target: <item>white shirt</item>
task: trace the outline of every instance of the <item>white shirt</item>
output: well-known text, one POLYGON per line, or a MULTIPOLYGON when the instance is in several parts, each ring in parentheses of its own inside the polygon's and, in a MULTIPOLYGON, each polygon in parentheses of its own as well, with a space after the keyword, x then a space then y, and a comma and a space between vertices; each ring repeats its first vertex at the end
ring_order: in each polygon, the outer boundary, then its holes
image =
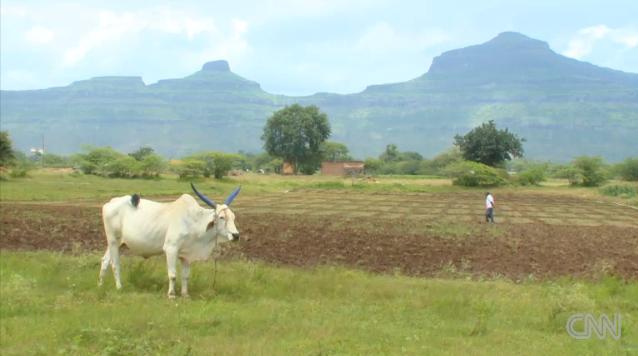
POLYGON ((486 209, 491 208, 493 208, 494 204, 494 199, 492 195, 490 194, 488 194, 486 198, 485 205, 486 203, 486 209))

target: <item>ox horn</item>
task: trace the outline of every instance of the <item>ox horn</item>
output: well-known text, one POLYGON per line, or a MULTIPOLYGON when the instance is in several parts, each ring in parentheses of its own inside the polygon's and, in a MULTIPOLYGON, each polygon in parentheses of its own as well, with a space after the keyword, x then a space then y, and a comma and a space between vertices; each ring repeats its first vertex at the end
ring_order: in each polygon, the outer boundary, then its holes
POLYGON ((198 191, 195 187, 191 181, 191 187, 194 192, 201 200, 214 209, 216 209, 216 203, 212 200, 207 197, 203 194, 198 191))
POLYGON ((224 203, 228 206, 230 206, 230 205, 239 193, 241 188, 241 186, 239 186, 227 197, 224 203))

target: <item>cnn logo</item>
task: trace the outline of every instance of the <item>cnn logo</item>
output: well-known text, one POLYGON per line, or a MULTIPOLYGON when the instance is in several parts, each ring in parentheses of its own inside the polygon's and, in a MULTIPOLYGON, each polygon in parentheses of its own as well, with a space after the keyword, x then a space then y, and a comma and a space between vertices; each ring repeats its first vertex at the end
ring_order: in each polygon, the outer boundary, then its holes
POLYGON ((586 313, 573 314, 567 321, 566 330, 569 335, 576 339, 590 339, 594 332, 599 339, 605 338, 609 334, 614 340, 619 340, 621 336, 621 317, 619 313, 614 314, 613 320, 609 318, 606 314, 601 314, 600 318, 596 319, 592 314, 586 313), (578 324, 582 324, 582 328, 576 328, 578 324))

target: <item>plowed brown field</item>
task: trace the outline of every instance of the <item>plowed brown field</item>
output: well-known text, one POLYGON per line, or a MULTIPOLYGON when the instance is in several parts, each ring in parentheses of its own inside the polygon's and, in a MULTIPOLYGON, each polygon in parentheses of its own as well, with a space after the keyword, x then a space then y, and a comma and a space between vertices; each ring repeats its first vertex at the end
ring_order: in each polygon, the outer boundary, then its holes
MULTIPOLYGON (((355 267, 373 271, 423 276, 434 276, 450 273, 472 276, 503 276, 515 279, 531 277, 539 278, 563 276, 594 277, 602 274, 613 274, 632 279, 638 278, 638 211, 630 208, 576 198, 547 196, 540 194, 513 194, 497 196, 496 226, 482 223, 482 193, 396 194, 342 194, 331 191, 314 191, 250 197, 246 196, 236 202, 234 207, 243 239, 226 253, 273 263, 300 266, 334 264, 355 267)), ((44 249, 61 251, 103 250, 105 242, 98 204, 31 204, 3 203, 0 207, 0 249, 44 249)))

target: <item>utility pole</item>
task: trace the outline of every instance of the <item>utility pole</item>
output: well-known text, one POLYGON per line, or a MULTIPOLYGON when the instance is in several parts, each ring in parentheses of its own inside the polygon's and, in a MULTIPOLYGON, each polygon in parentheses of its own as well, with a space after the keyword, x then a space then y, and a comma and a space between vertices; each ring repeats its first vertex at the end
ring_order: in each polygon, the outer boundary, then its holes
POLYGON ((44 168, 44 157, 45 151, 44 138, 44 134, 42 134, 42 139, 41 156, 41 168, 44 168))

